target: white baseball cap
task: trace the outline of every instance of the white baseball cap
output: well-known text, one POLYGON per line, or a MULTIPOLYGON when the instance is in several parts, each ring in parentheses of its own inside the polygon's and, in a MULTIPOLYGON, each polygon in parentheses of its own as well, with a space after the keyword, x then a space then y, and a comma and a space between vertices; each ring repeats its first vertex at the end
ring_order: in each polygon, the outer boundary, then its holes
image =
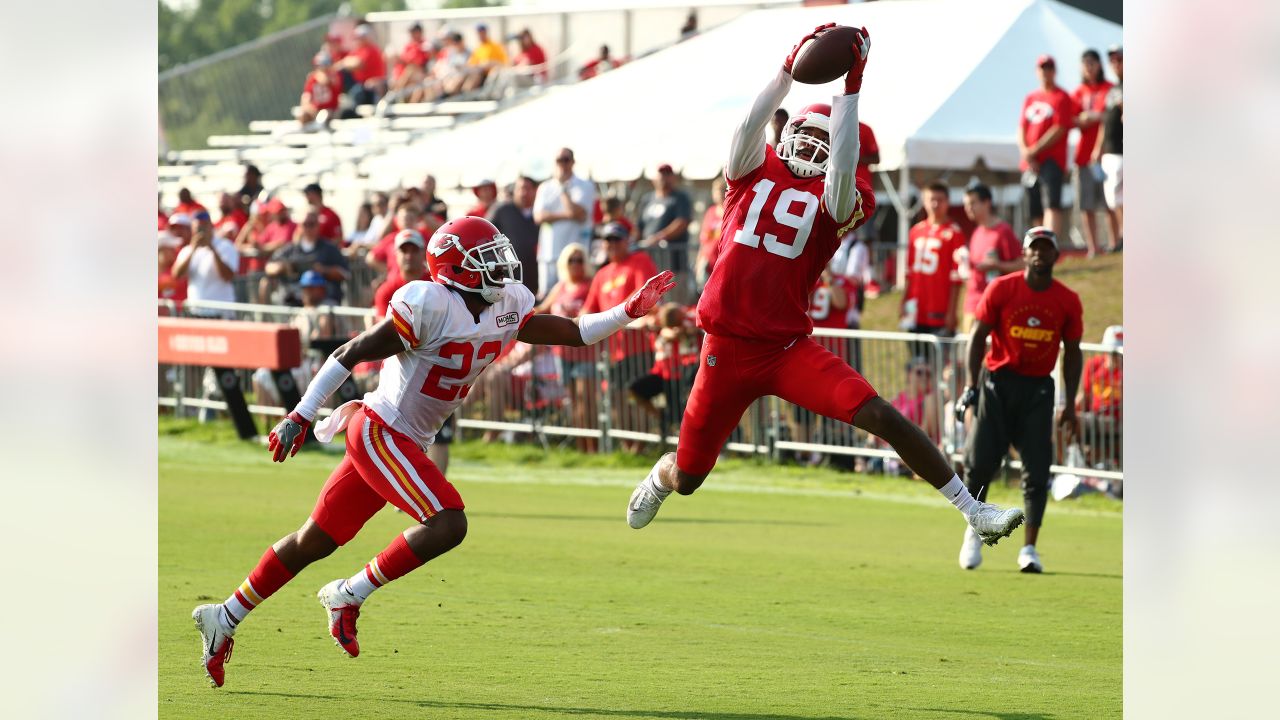
POLYGON ((1114 349, 1119 349, 1123 347, 1124 337, 1123 329, 1121 325, 1113 325, 1106 328, 1103 335, 1102 344, 1114 349))
POLYGON ((1046 239, 1051 242, 1055 250, 1059 249, 1059 243, 1056 235, 1050 228, 1043 226, 1037 226, 1029 229, 1024 236, 1022 245, 1024 249, 1029 248, 1035 240, 1042 239, 1046 239))

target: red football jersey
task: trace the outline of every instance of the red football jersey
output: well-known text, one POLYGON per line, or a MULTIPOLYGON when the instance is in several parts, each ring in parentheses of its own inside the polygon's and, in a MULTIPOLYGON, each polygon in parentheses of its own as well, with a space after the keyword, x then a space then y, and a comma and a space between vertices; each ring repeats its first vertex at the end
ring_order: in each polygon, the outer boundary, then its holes
POLYGON ((743 177, 727 183, 719 256, 697 307, 699 326, 712 335, 785 342, 812 333, 813 324, 809 314, 810 294, 846 232, 866 222, 874 212, 875 200, 870 186, 860 178, 855 183, 860 197, 850 218, 841 224, 831 217, 823 202, 824 175, 807 178, 796 177, 770 147, 764 147, 764 162, 743 177))
POLYGON ((966 246, 966 237, 956 224, 950 223, 935 225, 925 220, 915 224, 909 231, 905 301, 909 304, 913 301, 915 306, 914 322, 916 326, 942 327, 946 324, 949 305, 955 288, 961 281, 957 252, 966 246))
POLYGON ((303 90, 303 94, 310 94, 312 103, 319 109, 332 111, 337 109, 342 88, 342 81, 340 77, 331 73, 328 84, 319 82, 316 72, 308 74, 303 90))
MULTIPOLYGON (((1070 96, 1060 87, 1055 86, 1052 91, 1047 92, 1040 88, 1028 94, 1024 101, 1020 122, 1026 144, 1030 146, 1036 143, 1054 127, 1063 127, 1063 132, 1059 139, 1042 151, 1038 157, 1041 162, 1052 159, 1065 171, 1068 167, 1067 162, 1068 135, 1079 112, 1070 96)), ((1020 165, 1020 169, 1026 170, 1027 166, 1024 160, 1020 165)))
POLYGON ((976 318, 992 328, 992 345, 986 356, 986 366, 993 371, 1006 367, 1021 375, 1032 377, 1043 377, 1051 374, 1056 364, 1060 342, 1064 340, 1078 341, 1083 335, 1082 306, 1078 295, 1057 280, 1053 280, 1050 288, 1039 292, 1032 290, 1019 271, 998 278, 987 287, 977 308, 976 318))
MULTIPOLYGON (((1106 97, 1113 84, 1103 80, 1095 84, 1082 83, 1071 95, 1072 99, 1076 105, 1076 109, 1082 112, 1092 112, 1101 113, 1105 108, 1106 97)), ((1077 167, 1084 167, 1090 164, 1091 155, 1096 143, 1101 126, 1101 122, 1090 126, 1080 128, 1080 135, 1074 159, 1077 167)))
POLYGON ((811 294, 809 313, 815 327, 846 329, 846 313, 850 296, 853 289, 848 279, 842 276, 836 276, 829 285, 820 281, 811 294), (846 302, 844 307, 834 307, 832 299, 832 288, 842 288, 846 294, 846 302))

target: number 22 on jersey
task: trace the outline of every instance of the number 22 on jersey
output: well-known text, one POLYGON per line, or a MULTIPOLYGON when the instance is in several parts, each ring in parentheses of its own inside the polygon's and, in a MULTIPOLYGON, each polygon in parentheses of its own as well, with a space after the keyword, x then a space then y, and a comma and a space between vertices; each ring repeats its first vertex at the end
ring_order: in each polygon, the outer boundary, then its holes
POLYGON ((819 205, 819 199, 811 193, 793 188, 787 188, 779 193, 773 205, 772 216, 777 225, 794 230, 794 234, 789 241, 771 232, 764 232, 763 236, 758 234, 761 214, 776 186, 775 182, 762 178, 752 187, 753 197, 742 227, 734 236, 734 242, 755 248, 760 246, 762 241, 766 251, 788 259, 795 259, 801 255, 810 236, 819 205), (793 212, 792 207, 798 204, 800 213, 793 212))
POLYGON ((422 394, 444 401, 451 401, 467 396, 471 386, 466 384, 444 384, 444 379, 459 380, 468 376, 472 369, 473 359, 487 363, 496 358, 502 347, 500 341, 488 341, 479 346, 478 351, 472 342, 448 342, 439 349, 439 358, 457 358, 460 362, 459 368, 451 368, 437 364, 432 367, 421 389, 422 394))

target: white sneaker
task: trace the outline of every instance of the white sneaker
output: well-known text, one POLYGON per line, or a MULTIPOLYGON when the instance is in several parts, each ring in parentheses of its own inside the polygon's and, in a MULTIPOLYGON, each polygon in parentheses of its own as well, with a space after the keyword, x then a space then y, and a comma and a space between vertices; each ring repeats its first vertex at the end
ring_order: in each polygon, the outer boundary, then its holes
POLYGON ((356 623, 362 601, 347 590, 344 578, 339 578, 327 584, 318 591, 317 597, 325 608, 329 631, 335 642, 347 655, 354 658, 359 654, 356 623))
POLYGON ((630 527, 634 529, 641 529, 651 522, 656 515, 662 503, 670 492, 665 495, 660 495, 652 489, 650 481, 652 471, 637 486, 630 499, 627 512, 627 520, 630 527))
POLYGON ((967 527, 965 533, 959 556, 959 564, 961 568, 968 570, 975 569, 981 565, 982 561, 982 543, 972 527, 967 527))
POLYGON ((1018 562, 1021 572, 1026 573, 1041 573, 1043 569, 1042 563, 1034 545, 1026 545, 1021 548, 1018 557, 1018 562))
POLYGON ((970 525, 983 543, 994 546, 1000 539, 1006 537, 1024 521, 1024 512, 1018 508, 1003 509, 996 505, 977 501, 977 507, 968 518, 970 525))
POLYGON ((194 609, 192 616, 202 640, 202 665, 211 684, 216 687, 221 687, 224 682, 224 665, 230 658, 234 642, 233 637, 235 630, 225 621, 223 605, 219 604, 204 604, 194 609))

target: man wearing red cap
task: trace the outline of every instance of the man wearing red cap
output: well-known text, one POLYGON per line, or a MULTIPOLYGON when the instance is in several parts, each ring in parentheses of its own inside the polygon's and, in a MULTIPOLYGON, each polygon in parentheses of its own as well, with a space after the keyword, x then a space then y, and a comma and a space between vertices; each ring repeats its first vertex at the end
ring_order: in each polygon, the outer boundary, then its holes
POLYGON ((1041 86, 1026 96, 1019 121, 1018 144, 1021 155, 1020 169, 1024 172, 1023 184, 1027 191, 1031 223, 1047 225, 1057 236, 1062 234, 1065 217, 1062 201, 1062 193, 1067 165, 1067 146, 1068 134, 1079 111, 1069 94, 1056 84, 1056 65, 1051 55, 1042 55, 1035 61, 1041 86))

